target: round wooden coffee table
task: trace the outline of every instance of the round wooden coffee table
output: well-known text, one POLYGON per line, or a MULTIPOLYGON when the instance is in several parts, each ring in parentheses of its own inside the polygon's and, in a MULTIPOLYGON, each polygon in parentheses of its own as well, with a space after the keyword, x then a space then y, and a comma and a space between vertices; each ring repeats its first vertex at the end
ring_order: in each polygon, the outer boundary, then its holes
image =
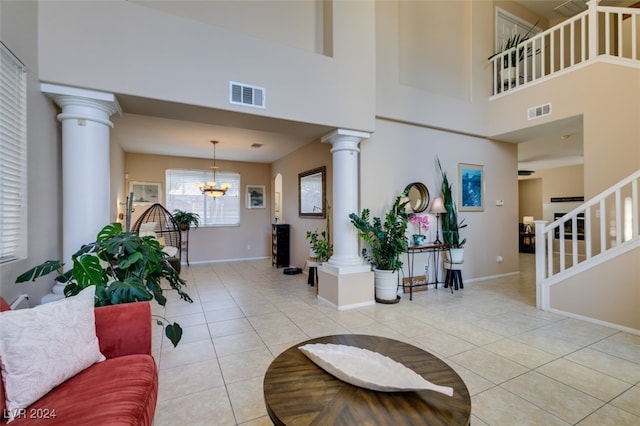
POLYGON ((471 403, 468 389, 458 374, 444 362, 432 354, 406 343, 382 337, 363 335, 336 335, 313 339, 297 344, 280 354, 267 369, 264 380, 264 394, 267 411, 272 421, 277 425, 411 425, 421 424, 436 425, 470 425, 471 403), (434 384, 453 387, 454 391, 453 398, 433 391, 389 392, 377 392, 351 385, 336 378, 323 370, 305 356, 298 347, 310 343, 334 343, 364 348, 383 354, 413 370, 434 384))

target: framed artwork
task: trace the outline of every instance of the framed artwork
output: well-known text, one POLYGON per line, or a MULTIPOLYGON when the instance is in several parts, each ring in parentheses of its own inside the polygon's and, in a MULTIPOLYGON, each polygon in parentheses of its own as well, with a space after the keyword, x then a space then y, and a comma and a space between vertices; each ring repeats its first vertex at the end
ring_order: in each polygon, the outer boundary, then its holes
POLYGON ((280 212, 280 208, 281 196, 280 192, 275 192, 274 197, 274 211, 276 212, 280 212))
POLYGON ((259 208, 266 208, 265 197, 265 185, 246 185, 246 208, 250 209, 259 208))
POLYGON ((318 218, 325 218, 326 212, 326 167, 322 166, 299 174, 299 217, 318 218))
POLYGON ((458 205, 459 211, 484 211, 484 166, 478 165, 458 163, 458 180, 459 184, 458 199, 458 205))
POLYGON ((130 194, 132 194, 132 200, 133 204, 142 205, 150 205, 156 203, 160 203, 162 194, 161 191, 161 184, 152 182, 134 182, 136 181, 130 183, 130 194))

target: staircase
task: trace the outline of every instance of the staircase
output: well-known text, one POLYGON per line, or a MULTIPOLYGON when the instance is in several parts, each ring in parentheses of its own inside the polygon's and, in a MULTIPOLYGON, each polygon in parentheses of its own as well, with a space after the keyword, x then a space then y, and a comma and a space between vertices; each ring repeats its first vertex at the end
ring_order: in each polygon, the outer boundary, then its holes
MULTIPOLYGON (((536 275, 537 305, 540 309, 553 311, 551 291, 552 287, 559 284, 572 277, 590 270, 633 250, 640 251, 639 217, 640 203, 639 193, 640 169, 634 173, 548 225, 546 221, 535 221, 536 255, 536 275)), ((603 282, 599 289, 602 293, 601 297, 607 297, 607 283, 603 282)), ((592 318, 595 322, 608 323, 606 319, 592 318)), ((633 281, 640 286, 640 277, 634 276, 633 281)), ((640 325, 629 332, 640 332, 640 325)))
POLYGON ((549 29, 530 38, 524 42, 491 58, 494 85, 493 96, 499 96, 507 93, 562 74, 595 61, 606 61, 629 66, 640 67, 640 9, 615 7, 599 6, 597 0, 590 0, 587 10, 549 29), (514 61, 516 57, 523 60, 514 61))

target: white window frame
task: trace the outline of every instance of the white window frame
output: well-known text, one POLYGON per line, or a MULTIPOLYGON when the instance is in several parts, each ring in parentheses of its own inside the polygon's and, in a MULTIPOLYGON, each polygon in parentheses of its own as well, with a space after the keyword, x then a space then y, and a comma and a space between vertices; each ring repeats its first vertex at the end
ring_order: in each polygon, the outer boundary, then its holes
POLYGON ((202 194, 198 188, 198 184, 213 181, 213 172, 209 170, 167 169, 165 174, 166 207, 171 213, 176 209, 197 213, 200 218, 200 226, 209 227, 240 226, 241 209, 241 183, 240 174, 235 172, 216 171, 217 185, 228 182, 232 185, 223 196, 214 198, 202 194))
POLYGON ((0 42, 0 104, 0 264, 27 258, 27 165, 26 161, 27 151, 27 122, 26 118, 27 108, 27 68, 4 44, 0 42))

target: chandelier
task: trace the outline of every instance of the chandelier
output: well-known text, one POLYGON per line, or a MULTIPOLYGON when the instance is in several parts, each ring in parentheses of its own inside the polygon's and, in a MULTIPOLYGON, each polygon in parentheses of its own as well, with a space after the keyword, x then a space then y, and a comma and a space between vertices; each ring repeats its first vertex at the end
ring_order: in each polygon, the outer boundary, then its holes
POLYGON ((216 165, 216 160, 215 147, 220 142, 211 140, 211 142, 213 145, 213 165, 211 168, 213 171, 213 182, 199 183, 198 187, 204 195, 211 197, 218 197, 223 196, 226 192, 232 185, 229 183, 222 183, 220 187, 216 187, 216 170, 219 168, 216 165))

